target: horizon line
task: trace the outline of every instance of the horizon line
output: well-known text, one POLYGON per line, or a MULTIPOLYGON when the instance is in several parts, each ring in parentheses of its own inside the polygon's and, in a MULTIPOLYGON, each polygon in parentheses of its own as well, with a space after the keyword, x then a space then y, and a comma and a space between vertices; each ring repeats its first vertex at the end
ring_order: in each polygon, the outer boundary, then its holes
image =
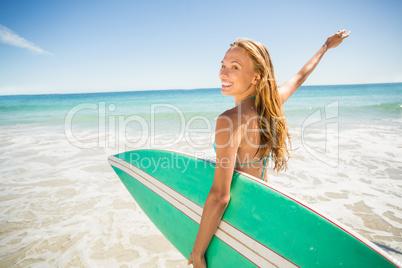
MULTIPOLYGON (((206 88, 201 87, 199 88, 180 88, 174 89, 170 88, 164 89, 149 89, 129 90, 107 91, 85 92, 51 93, 38 93, 28 94, 24 93, 20 94, 4 94, 4 95, 0 93, 0 97, 11 96, 28 96, 51 95, 66 95, 89 94, 97 94, 120 93, 139 92, 162 91, 182 91, 199 90, 204 89, 211 90, 215 89, 217 90, 221 89, 220 87, 216 87, 206 88)), ((352 86, 361 85, 369 85, 392 84, 402 84, 402 82, 378 82, 376 83, 361 83, 339 84, 330 84, 324 85, 326 84, 316 85, 302 85, 299 87, 310 87, 331 86, 345 86, 354 85, 352 86)))

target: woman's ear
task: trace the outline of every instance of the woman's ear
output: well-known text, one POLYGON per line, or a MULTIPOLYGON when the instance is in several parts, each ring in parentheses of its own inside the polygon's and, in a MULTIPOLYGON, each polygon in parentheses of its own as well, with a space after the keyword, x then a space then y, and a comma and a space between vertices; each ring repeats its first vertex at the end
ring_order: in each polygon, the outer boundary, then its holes
POLYGON ((260 78, 260 75, 259 74, 255 74, 254 78, 252 83, 255 84, 257 83, 260 78))

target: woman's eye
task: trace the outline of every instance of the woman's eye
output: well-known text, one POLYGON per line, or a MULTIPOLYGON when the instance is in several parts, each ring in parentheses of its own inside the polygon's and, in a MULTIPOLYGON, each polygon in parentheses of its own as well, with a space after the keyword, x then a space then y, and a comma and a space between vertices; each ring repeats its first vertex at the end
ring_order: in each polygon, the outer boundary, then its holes
POLYGON ((231 68, 237 70, 239 68, 236 66, 234 66, 231 68))

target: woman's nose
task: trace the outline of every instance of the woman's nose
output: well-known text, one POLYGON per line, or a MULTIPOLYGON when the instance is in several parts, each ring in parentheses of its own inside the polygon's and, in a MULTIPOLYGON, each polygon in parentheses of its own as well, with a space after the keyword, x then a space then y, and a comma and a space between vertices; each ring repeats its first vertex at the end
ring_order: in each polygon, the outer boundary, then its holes
POLYGON ((219 73, 219 76, 222 77, 227 78, 229 75, 228 71, 226 69, 222 68, 219 73))

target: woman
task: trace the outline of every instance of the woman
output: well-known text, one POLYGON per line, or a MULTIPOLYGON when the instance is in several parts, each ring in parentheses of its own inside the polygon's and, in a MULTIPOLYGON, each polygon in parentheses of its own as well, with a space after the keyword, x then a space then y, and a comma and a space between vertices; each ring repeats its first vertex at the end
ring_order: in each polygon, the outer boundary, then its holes
POLYGON ((265 169, 268 157, 272 159, 275 171, 286 170, 289 153, 287 147, 287 142, 289 138, 286 121, 283 114, 282 105, 303 83, 315 68, 327 50, 338 46, 351 33, 343 30, 329 37, 325 43, 319 50, 297 74, 279 88, 277 87, 272 64, 268 51, 262 44, 251 40, 237 39, 227 52, 223 60, 219 75, 222 83, 222 94, 234 97, 236 106, 220 115, 217 120, 215 136, 216 152, 216 165, 213 184, 205 203, 198 233, 188 263, 192 263, 195 268, 206 266, 204 254, 217 228, 230 199, 230 187, 234 168, 270 182, 265 169))

